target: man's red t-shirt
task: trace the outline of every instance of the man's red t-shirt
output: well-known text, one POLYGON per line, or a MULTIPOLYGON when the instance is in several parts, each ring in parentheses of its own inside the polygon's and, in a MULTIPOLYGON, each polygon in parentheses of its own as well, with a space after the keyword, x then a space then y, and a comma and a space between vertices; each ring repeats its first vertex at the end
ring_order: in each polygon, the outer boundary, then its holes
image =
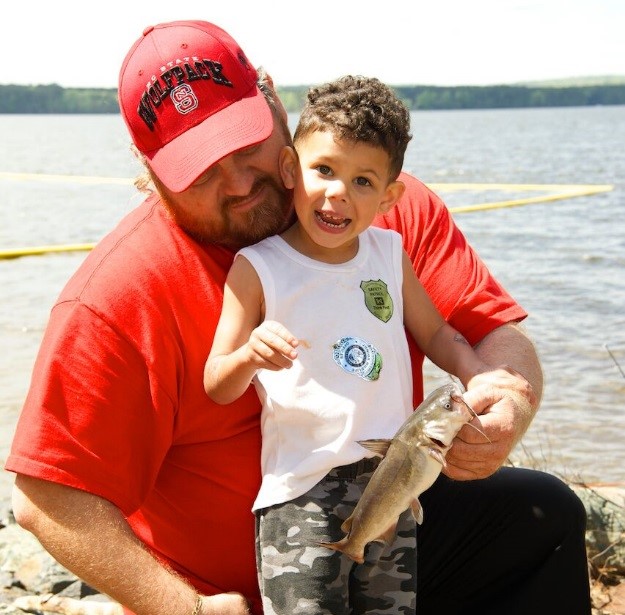
MULTIPOLYGON (((226 406, 215 405, 203 390, 203 370, 220 313, 224 280, 234 255, 222 248, 198 246, 169 219, 154 195, 123 219, 117 228, 97 245, 68 283, 53 308, 34 369, 32 380, 5 469, 84 490, 110 500, 124 512, 137 535, 162 559, 205 594, 238 591, 254 601, 255 612, 260 614, 254 548, 254 518, 250 509, 260 483, 259 403, 252 386, 238 401, 226 406)), ((524 319, 526 314, 496 282, 456 228, 444 204, 418 180, 402 174, 407 190, 402 200, 392 211, 376 220, 376 224, 399 231, 421 281, 444 317, 473 344, 502 323, 524 319)), ((421 353, 412 345, 416 406, 422 399, 421 353)))

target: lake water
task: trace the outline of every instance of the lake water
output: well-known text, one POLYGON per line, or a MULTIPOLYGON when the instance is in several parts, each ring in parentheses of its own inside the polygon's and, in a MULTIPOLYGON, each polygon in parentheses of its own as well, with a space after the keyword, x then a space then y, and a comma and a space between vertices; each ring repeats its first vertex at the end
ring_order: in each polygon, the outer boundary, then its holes
MULTIPOLYGON (((500 281, 531 314, 524 325, 536 343, 544 366, 546 387, 541 409, 514 457, 515 462, 533 465, 584 481, 620 482, 625 480, 625 380, 605 345, 625 370, 625 106, 584 108, 418 112, 412 114, 413 137, 404 168, 427 183, 566 184, 612 184, 614 190, 594 195, 525 206, 454 215, 459 226, 500 281)), ((129 149, 125 129, 120 116, 0 116, 0 250, 27 246, 95 242, 140 201, 130 181, 139 169, 129 149), (79 176, 84 178, 51 178, 44 175, 79 176), (87 178, 120 178, 105 181, 87 178)), ((15 425, 30 379, 33 362, 51 307, 64 283, 86 255, 82 251, 0 261, 0 466, 4 465, 15 425)), ((449 207, 534 196, 534 191, 440 190, 449 207)), ((8 497, 14 475, 0 471, 0 501, 8 497)), ((431 365, 426 365, 427 389, 432 388, 441 376, 431 365)))

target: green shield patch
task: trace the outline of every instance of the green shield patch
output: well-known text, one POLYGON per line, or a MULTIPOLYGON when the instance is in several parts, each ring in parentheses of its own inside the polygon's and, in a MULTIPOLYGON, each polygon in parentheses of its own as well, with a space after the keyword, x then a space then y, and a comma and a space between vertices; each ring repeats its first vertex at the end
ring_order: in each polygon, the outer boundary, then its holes
POLYGON ((393 301, 388 291, 386 283, 380 280, 371 280, 361 282, 360 287, 365 295, 365 304, 368 310, 377 318, 384 322, 388 322, 391 318, 393 314, 393 301))

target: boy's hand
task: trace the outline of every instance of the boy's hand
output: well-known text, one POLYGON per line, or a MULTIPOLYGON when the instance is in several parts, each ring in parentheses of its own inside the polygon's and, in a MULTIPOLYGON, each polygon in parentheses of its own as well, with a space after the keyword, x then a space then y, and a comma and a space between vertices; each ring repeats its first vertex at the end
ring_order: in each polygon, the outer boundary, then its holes
POLYGON ((253 363, 259 368, 268 369, 274 371, 290 368, 293 360, 299 355, 295 349, 299 343, 298 339, 294 336, 282 325, 275 321, 265 321, 252 331, 248 344, 248 350, 251 355, 253 363))

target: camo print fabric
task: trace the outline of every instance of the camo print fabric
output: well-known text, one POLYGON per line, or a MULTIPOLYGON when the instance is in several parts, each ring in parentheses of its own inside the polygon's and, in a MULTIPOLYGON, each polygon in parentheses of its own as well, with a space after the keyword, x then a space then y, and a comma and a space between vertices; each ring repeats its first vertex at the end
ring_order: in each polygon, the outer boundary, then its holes
POLYGON ((256 547, 259 581, 265 615, 292 615, 309 614, 322 615, 375 614, 383 615, 414 614, 416 609, 416 524, 409 509, 399 519, 395 541, 391 544, 370 543, 365 552, 365 562, 359 565, 340 552, 318 546, 317 542, 334 542, 345 536, 339 527, 351 513, 380 459, 374 458, 334 469, 308 493, 292 501, 256 511, 256 547))

